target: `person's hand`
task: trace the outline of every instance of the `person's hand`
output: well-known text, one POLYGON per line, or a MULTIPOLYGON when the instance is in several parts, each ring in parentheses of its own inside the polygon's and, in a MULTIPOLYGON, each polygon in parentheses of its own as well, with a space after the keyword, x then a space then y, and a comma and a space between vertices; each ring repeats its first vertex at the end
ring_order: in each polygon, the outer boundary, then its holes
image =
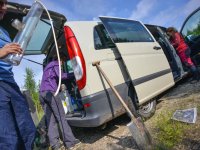
POLYGON ((0 49, 0 58, 4 58, 5 57, 9 54, 21 54, 22 52, 22 50, 19 44, 15 43, 8 43, 10 44, 6 44, 5 46, 0 49))

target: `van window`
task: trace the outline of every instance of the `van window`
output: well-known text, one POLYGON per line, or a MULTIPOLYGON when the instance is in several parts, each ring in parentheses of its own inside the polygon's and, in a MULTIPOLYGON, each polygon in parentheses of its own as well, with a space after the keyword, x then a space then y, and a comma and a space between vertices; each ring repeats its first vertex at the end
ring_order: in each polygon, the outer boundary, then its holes
POLYGON ((145 28, 140 22, 131 20, 119 19, 105 18, 107 19, 103 19, 104 24, 107 28, 110 35, 114 41, 114 42, 118 43, 125 42, 152 42, 154 41, 150 34, 149 33, 145 28))
POLYGON ((111 48, 114 48, 115 46, 110 37, 104 26, 102 24, 97 26, 94 28, 94 45, 96 50, 111 48))
POLYGON ((33 34, 27 47, 26 52, 28 55, 29 51, 32 55, 34 52, 38 53, 38 51, 44 51, 44 49, 46 46, 49 39, 49 36, 50 38, 52 33, 51 30, 51 26, 48 24, 49 20, 44 20, 47 22, 44 22, 40 20, 36 27, 36 28, 33 34), (42 30, 42 34, 41 32, 42 30))
POLYGON ((187 40, 192 41, 196 41, 199 37, 200 39, 200 10, 199 10, 188 19, 183 28, 181 34, 182 32, 182 34, 187 40))

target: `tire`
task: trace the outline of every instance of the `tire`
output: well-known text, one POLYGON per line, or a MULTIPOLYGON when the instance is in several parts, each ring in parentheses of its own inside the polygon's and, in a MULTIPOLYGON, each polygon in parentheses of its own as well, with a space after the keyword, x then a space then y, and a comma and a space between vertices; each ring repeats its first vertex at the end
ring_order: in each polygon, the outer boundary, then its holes
POLYGON ((139 115, 145 120, 146 120, 153 116, 156 110, 156 100, 153 100, 149 102, 144 105, 140 106, 139 111, 139 115))

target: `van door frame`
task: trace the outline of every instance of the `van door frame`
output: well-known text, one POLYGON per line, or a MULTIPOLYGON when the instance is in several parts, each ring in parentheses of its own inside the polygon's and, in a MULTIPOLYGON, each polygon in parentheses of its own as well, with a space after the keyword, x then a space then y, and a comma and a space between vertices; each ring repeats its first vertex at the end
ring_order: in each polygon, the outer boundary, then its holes
POLYGON ((166 44, 167 44, 168 48, 168 49, 170 53, 173 58, 173 62, 174 60, 178 68, 179 77, 175 80, 177 81, 180 80, 185 74, 183 67, 183 66, 179 57, 176 52, 176 51, 172 45, 170 43, 166 34, 167 33, 164 33, 162 29, 158 26, 155 28, 157 29, 159 34, 166 44))

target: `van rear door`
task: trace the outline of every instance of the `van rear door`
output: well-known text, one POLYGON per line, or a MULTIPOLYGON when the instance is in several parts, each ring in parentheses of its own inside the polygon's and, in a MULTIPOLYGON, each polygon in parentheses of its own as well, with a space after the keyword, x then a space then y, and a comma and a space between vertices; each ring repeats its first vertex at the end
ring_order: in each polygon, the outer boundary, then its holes
MULTIPOLYGON (((51 48, 53 44, 54 46, 54 41, 50 23, 50 21, 45 11, 44 11, 38 24, 31 38, 28 46, 25 52, 25 55, 31 55, 46 54, 49 52, 50 46, 51 48)), ((12 28, 11 22, 15 19, 22 21, 23 17, 27 14, 29 9, 30 9, 30 6, 11 2, 8 2, 7 7, 7 12, 4 17, 0 24, 3 27, 8 31, 12 41, 17 33, 17 31, 13 26, 12 28)), ((59 38, 63 33, 63 26, 66 21, 66 17, 60 14, 52 11, 49 11, 50 14, 53 21, 54 29, 55 29, 56 37, 59 38)))
POLYGON ((134 86, 137 93, 138 99, 140 104, 144 103, 167 89, 168 89, 174 85, 174 81, 171 69, 164 53, 159 44, 155 40, 149 31, 145 27, 143 24, 137 21, 130 20, 117 18, 103 17, 99 17, 108 32, 111 38, 115 44, 120 54, 127 69, 128 74, 129 74, 134 86))

